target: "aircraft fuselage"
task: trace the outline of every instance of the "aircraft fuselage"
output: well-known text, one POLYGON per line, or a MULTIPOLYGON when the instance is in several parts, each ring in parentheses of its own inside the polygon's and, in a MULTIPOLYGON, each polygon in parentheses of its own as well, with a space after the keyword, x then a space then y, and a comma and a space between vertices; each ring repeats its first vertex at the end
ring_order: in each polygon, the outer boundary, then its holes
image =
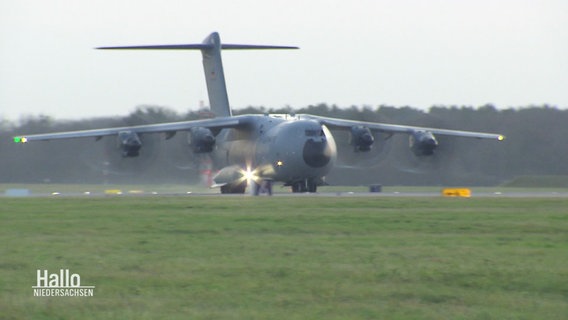
POLYGON ((316 121, 298 119, 292 116, 272 116, 264 115, 250 116, 250 125, 245 129, 224 129, 217 136, 217 147, 212 154, 217 166, 221 168, 236 165, 245 170, 252 170, 258 178, 284 182, 291 185, 297 182, 308 180, 314 181, 319 180, 327 174, 334 165, 337 157, 336 145, 332 135, 327 128, 316 121))

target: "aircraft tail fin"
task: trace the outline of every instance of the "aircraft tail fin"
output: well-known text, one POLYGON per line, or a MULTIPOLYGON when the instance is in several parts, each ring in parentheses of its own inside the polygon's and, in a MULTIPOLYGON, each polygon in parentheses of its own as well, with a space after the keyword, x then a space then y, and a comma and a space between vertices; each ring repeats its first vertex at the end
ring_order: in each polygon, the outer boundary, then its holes
POLYGON ((213 32, 200 44, 162 45, 125 46, 113 47, 100 47, 96 49, 150 50, 200 50, 203 57, 203 64, 211 111, 218 117, 229 117, 233 115, 229 104, 222 62, 221 55, 221 49, 230 50, 267 49, 298 49, 298 47, 284 46, 251 45, 235 44, 221 44, 219 33, 213 32))

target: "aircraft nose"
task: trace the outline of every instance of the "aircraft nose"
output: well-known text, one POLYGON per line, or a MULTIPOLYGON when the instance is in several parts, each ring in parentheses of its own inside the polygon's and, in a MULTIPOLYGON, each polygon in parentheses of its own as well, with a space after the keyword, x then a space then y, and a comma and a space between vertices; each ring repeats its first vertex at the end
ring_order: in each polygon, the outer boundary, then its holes
POLYGON ((309 139, 305 142, 303 150, 303 158, 306 164, 307 164, 311 167, 318 168, 326 166, 330 162, 332 155, 331 149, 325 138, 322 138, 317 141, 313 139, 309 139))

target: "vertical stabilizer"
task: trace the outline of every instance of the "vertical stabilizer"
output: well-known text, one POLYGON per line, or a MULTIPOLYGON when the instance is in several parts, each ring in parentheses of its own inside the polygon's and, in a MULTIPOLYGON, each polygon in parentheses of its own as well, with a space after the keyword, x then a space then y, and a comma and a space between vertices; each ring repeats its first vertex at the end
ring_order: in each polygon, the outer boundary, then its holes
POLYGON ((229 105, 228 97, 221 56, 221 43, 219 34, 215 32, 206 37, 203 42, 204 46, 201 50, 203 58, 203 64, 211 112, 212 111, 216 117, 229 117, 233 115, 229 105))
POLYGON ((204 70, 209 100, 210 108, 216 117, 229 117, 233 115, 229 104, 221 57, 221 49, 228 50, 268 49, 298 49, 298 47, 282 46, 251 45, 233 44, 221 44, 220 37, 217 32, 213 32, 200 44, 157 45, 128 46, 110 47, 100 47, 96 49, 144 50, 200 50, 202 53, 204 70))

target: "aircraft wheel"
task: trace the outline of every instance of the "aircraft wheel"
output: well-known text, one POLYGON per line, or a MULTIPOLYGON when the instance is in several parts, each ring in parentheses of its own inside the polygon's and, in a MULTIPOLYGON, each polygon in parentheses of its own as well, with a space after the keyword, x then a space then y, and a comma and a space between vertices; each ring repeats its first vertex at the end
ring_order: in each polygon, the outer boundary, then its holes
POLYGON ((307 188, 306 183, 305 181, 299 181, 292 184, 292 192, 295 193, 300 193, 307 192, 307 188))
POLYGON ((307 192, 314 193, 318 192, 317 191, 317 184, 316 182, 312 180, 308 180, 307 183, 307 192))

